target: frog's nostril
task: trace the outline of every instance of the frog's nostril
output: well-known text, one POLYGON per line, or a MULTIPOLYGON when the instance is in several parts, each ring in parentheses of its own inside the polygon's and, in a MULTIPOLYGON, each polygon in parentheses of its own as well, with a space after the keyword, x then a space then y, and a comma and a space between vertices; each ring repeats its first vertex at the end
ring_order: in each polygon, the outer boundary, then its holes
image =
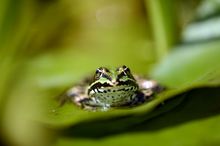
POLYGON ((116 84, 117 81, 114 79, 110 82, 112 82, 112 84, 116 84))

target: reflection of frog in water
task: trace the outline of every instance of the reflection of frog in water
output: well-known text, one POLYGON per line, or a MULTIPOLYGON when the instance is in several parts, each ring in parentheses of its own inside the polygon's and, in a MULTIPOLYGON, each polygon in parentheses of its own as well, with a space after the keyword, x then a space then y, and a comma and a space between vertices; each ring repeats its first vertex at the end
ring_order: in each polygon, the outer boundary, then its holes
POLYGON ((111 71, 106 68, 101 67, 96 70, 95 75, 90 81, 87 80, 80 84, 76 85, 70 89, 66 92, 65 96, 79 106, 86 109, 100 109, 105 110, 113 107, 117 108, 122 107, 130 107, 135 106, 144 102, 150 100, 154 93, 159 92, 161 88, 156 82, 151 80, 147 80, 141 77, 136 76, 134 77, 130 71, 129 67, 123 66, 111 71))

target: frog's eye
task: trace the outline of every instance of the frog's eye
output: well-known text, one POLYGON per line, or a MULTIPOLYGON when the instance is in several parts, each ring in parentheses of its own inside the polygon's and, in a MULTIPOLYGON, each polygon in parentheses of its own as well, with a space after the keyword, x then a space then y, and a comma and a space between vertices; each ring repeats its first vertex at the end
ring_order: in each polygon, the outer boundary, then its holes
POLYGON ((95 77, 96 80, 99 79, 103 72, 103 70, 101 67, 97 69, 96 68, 95 77))
POLYGON ((131 73, 129 68, 124 65, 121 67, 117 68, 117 70, 116 71, 120 73, 118 74, 122 74, 126 75, 131 73))
POLYGON ((102 72, 103 71, 99 68, 98 68, 95 73, 96 74, 101 74, 102 72))
POLYGON ((99 67, 96 71, 96 74, 99 74, 102 73, 100 74, 105 73, 109 73, 110 72, 107 68, 103 67, 99 67))
POLYGON ((110 76, 109 78, 108 73, 110 72, 107 68, 101 67, 97 69, 95 73, 95 79, 97 80, 101 77, 102 77, 106 78, 110 80, 110 76))
POLYGON ((130 78, 134 79, 133 75, 131 73, 130 69, 124 65, 123 66, 118 68, 117 70, 118 74, 118 78, 123 78, 121 77, 126 76, 130 78))
POLYGON ((130 69, 124 65, 125 66, 122 66, 124 72, 126 73, 130 73, 130 69))

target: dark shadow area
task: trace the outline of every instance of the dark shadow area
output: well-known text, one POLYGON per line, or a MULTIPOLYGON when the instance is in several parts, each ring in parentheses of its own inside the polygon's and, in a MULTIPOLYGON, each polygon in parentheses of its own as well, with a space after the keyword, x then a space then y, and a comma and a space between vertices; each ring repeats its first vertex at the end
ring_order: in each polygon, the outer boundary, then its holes
POLYGON ((153 112, 145 114, 127 115, 129 116, 120 117, 105 119, 97 119, 93 121, 86 121, 65 129, 60 132, 65 137, 70 137, 93 138, 100 138, 113 135, 132 132, 138 132, 147 131, 151 132, 174 126, 188 122, 201 119, 206 118, 220 114, 220 87, 216 87, 214 88, 205 88, 193 89, 185 93, 176 96, 170 99, 163 104, 155 108, 153 112))
POLYGON ((9 146, 9 142, 8 144, 4 138, 6 137, 1 135, 3 134, 0 134, 0 146, 9 146))

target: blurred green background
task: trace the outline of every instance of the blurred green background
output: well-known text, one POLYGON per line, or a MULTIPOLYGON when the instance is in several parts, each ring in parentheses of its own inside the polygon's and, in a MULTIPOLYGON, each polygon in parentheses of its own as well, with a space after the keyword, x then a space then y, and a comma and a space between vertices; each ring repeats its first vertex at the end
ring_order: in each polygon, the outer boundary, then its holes
POLYGON ((154 146, 158 145, 171 146, 220 146, 220 92, 219 88, 220 82, 220 0, 182 0, 178 1, 170 0, 92 0, 0 0, 0 113, 0 144, 12 146, 46 146, 50 145, 59 146, 102 145, 106 146, 115 145, 143 145, 154 146), (97 67, 103 66, 114 68, 122 65, 128 65, 134 73, 149 76, 168 88, 165 92, 159 95, 151 102, 136 108, 104 112, 89 112, 80 110, 71 104, 66 104, 61 108, 55 98, 56 96, 88 74, 92 74, 97 67))

